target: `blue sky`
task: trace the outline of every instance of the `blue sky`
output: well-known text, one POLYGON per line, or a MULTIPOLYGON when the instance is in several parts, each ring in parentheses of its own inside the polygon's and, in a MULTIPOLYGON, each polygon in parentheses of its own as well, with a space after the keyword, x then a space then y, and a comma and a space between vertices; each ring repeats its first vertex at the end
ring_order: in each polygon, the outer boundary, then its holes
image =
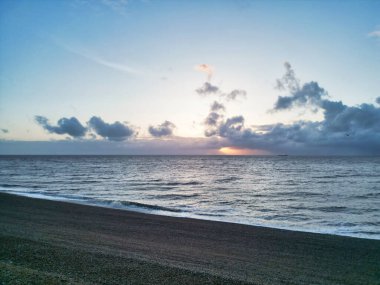
POLYGON ((91 153, 221 153, 258 153, 333 154, 342 152, 341 143, 345 144, 343 153, 380 153, 379 128, 379 105, 375 101, 380 95, 378 80, 380 73, 380 1, 147 1, 134 0, 6 1, 0 2, 0 140, 0 153, 28 153, 35 149, 41 152, 76 152, 70 146, 91 144, 91 153), (276 89, 276 80, 282 77, 287 70, 284 66, 285 61, 295 73, 294 79, 300 81, 299 90, 276 89), (328 113, 326 100, 333 102, 342 101, 345 107, 332 120, 328 113), (316 81, 324 92, 301 94, 303 84, 316 81), (294 105, 273 110, 279 96, 294 98, 294 105), (196 92, 206 82, 218 90, 200 95, 196 92), (205 63, 212 71, 211 76, 195 67, 205 63), (211 127, 204 122, 212 112, 217 119, 211 127), (235 100, 228 99, 228 94, 235 90, 241 91, 235 100), (214 100, 223 105, 223 109, 210 110, 214 100), (70 132, 79 125, 83 127, 83 132, 70 132), (45 147, 30 146, 37 141, 45 147), (363 107, 363 103, 371 104, 374 109, 363 107), (60 140, 64 146, 53 148, 60 140), (299 126, 299 122, 317 123, 299 126), (283 134, 276 136, 281 125, 283 134), (342 121, 350 123, 345 125, 335 125, 342 121), (297 134, 290 128, 298 126, 297 134), (37 115, 48 120, 36 120, 37 115), (205 135, 212 127, 213 134, 205 135))

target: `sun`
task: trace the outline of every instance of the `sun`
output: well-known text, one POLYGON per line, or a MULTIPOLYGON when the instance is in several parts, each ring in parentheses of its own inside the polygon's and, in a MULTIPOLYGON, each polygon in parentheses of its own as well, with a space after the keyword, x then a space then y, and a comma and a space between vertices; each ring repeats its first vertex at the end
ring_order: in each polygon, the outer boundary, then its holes
POLYGON ((223 147, 218 150, 219 152, 220 153, 224 155, 257 155, 262 154, 258 151, 253 149, 240 148, 236 147, 223 147))

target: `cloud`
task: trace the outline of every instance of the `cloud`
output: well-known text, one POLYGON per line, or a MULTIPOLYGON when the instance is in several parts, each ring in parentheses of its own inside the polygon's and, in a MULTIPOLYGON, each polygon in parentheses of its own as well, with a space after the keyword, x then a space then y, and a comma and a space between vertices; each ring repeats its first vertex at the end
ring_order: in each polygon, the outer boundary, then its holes
POLYGON ((215 100, 211 106, 211 111, 225 111, 225 106, 223 104, 216 101, 215 100))
POLYGON ((246 98, 247 92, 244 90, 239 89, 235 89, 230 92, 223 95, 225 96, 227 100, 235 100, 239 97, 241 97, 246 98))
POLYGON ((210 81, 213 74, 213 67, 207 64, 201 64, 196 66, 195 65, 195 69, 201 72, 204 72, 208 74, 208 79, 201 87, 196 89, 195 91, 200 95, 204 96, 215 95, 221 98, 225 98, 228 101, 235 100, 240 97, 246 98, 247 93, 245 90, 239 89, 235 89, 229 92, 225 92, 221 90, 218 86, 214 85, 209 82, 210 81))
POLYGON ((208 82, 205 82, 201 87, 195 90, 199 95, 204 96, 208 96, 215 95, 221 98, 225 98, 228 101, 230 101, 238 99, 239 97, 246 98, 247 93, 245 90, 239 89, 235 89, 227 93, 222 91, 219 87, 208 82))
POLYGON ((206 95, 215 94, 219 94, 220 92, 220 91, 219 87, 215 86, 208 82, 205 82, 202 87, 199 88, 195 90, 199 95, 208 96, 206 95))
POLYGON ((223 146, 222 140, 215 138, 185 138, 171 137, 165 140, 159 139, 142 139, 130 141, 123 141, 93 140, 67 140, 45 141, 22 141, 0 140, 0 155, 22 154, 31 155, 121 155, 165 155, 169 154, 188 155, 196 155, 219 154, 218 149, 223 146))
POLYGON ((376 30, 371 32, 367 35, 370 37, 380 38, 380 30, 376 30))
POLYGON ((219 119, 223 116, 216 112, 210 112, 208 116, 207 116, 205 120, 205 124, 208 126, 216 126, 219 120, 219 119))
POLYGON ((239 147, 264 150, 274 153, 307 154, 380 154, 380 108, 370 104, 363 104, 356 106, 348 106, 339 101, 332 101, 325 98, 327 93, 318 83, 313 81, 303 84, 296 78, 290 64, 286 64, 286 74, 278 81, 280 88, 289 92, 288 96, 279 97, 275 105, 275 110, 279 111, 299 107, 312 107, 323 111, 323 121, 298 121, 292 124, 284 124, 280 123, 256 127, 255 129, 245 126, 244 116, 238 116, 227 118, 220 116, 211 124, 206 125, 205 135, 208 135, 227 139, 231 145, 239 147))
POLYGON ((195 65, 195 70, 202 72, 207 74, 207 80, 210 81, 212 77, 214 68, 211 66, 207 64, 200 64, 196 66, 195 65))
POLYGON ((295 73, 290 64, 287 62, 285 63, 286 73, 281 79, 277 79, 277 83, 276 88, 282 90, 288 91, 291 94, 288 96, 279 96, 274 106, 274 110, 281 110, 290 109, 297 106, 301 107, 306 106, 313 106, 317 105, 321 102, 322 98, 328 95, 324 89, 320 87, 318 83, 313 81, 306 83, 301 86, 299 79, 295 78, 295 73))
POLYGON ((104 138, 105 138, 111 141, 122 141, 127 139, 133 136, 135 133, 134 129, 125 124, 121 123, 117 121, 111 124, 105 122, 99 117, 94 116, 89 120, 88 124, 91 129, 97 134, 104 138))
POLYGON ((366 115, 366 107, 373 108, 373 106, 367 106, 363 108, 355 108, 347 110, 341 116, 344 118, 349 119, 349 123, 342 123, 339 119, 335 122, 325 120, 321 122, 300 121, 287 125, 279 123, 265 126, 256 130, 244 126, 244 117, 240 116, 229 118, 224 121, 215 129, 214 136, 225 138, 234 146, 269 151, 273 153, 304 154, 372 154, 380 155, 380 130, 375 124, 380 118, 380 109, 373 110, 373 117, 366 122, 361 119, 355 118, 356 113, 362 113, 364 118, 366 115))
POLYGON ((376 103, 380 105, 380 96, 378 97, 377 97, 375 101, 376 101, 376 103))
POLYGON ((276 89, 281 90, 292 90, 299 89, 299 79, 296 78, 295 73, 291 66, 289 62, 285 62, 284 65, 286 71, 282 78, 276 80, 276 89))
POLYGON ((3 129, 5 128, 1 129, 0 128, 1 132, 5 133, 9 133, 9 130, 7 129, 3 129))
POLYGON ((313 106, 318 105, 323 97, 327 96, 327 92, 322 88, 321 88, 317 82, 311 82, 304 84, 301 88, 293 90, 290 96, 279 96, 275 104, 274 109, 279 110, 289 109, 298 106, 302 107, 305 106, 313 106))
POLYGON ((125 15, 126 13, 128 3, 129 5, 129 0, 101 0, 101 3, 110 8, 116 12, 122 15, 125 15))
POLYGON ((224 118, 225 106, 222 104, 216 101, 214 101, 211 106, 210 108, 210 112, 204 121, 204 125, 206 126, 205 132, 204 132, 206 137, 210 137, 216 135, 218 132, 218 128, 224 118))
POLYGON ((35 116, 35 121, 47 131, 50 133, 61 134, 59 135, 65 134, 69 135, 75 138, 81 137, 85 135, 87 131, 87 128, 82 125, 78 120, 78 119, 74 117, 68 118, 62 118, 58 120, 57 125, 58 126, 54 126, 49 123, 47 118, 42 116, 35 116))
POLYGON ((155 127, 154 126, 150 126, 148 130, 149 132, 153 137, 157 137, 170 136, 173 134, 173 129, 174 131, 175 126, 172 122, 168 121, 166 121, 161 124, 155 127))
POLYGON ((138 70, 132 67, 125 64, 121 64, 120 62, 116 62, 108 60, 97 54, 89 50, 82 48, 74 47, 69 45, 58 39, 53 37, 53 41, 59 46, 67 51, 80 56, 86 59, 103 66, 119 71, 135 75, 141 74, 141 71, 138 70))

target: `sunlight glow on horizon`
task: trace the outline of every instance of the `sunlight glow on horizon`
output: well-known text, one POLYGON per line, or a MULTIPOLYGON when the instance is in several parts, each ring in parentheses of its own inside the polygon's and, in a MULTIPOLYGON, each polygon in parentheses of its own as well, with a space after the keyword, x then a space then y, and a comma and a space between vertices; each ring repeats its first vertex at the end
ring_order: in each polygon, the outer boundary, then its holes
POLYGON ((230 146, 232 147, 223 147, 218 150, 219 152, 220 153, 224 155, 260 155, 267 154, 262 151, 253 149, 242 148, 234 147, 230 146))

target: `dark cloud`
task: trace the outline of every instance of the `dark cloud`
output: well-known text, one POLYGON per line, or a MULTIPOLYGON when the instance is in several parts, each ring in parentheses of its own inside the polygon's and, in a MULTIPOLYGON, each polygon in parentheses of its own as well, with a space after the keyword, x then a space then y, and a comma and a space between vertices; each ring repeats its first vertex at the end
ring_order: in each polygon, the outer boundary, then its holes
MULTIPOLYGON (((380 154, 380 132, 378 127, 372 127, 363 128, 353 127, 354 124, 332 128, 331 122, 327 121, 318 122, 300 121, 288 125, 282 124, 275 124, 266 126, 255 130, 244 126, 244 118, 240 116, 227 119, 216 128, 213 135, 225 138, 233 145, 246 148, 265 150, 274 153, 307 154, 380 154)), ((379 108, 376 113, 380 113, 379 108)))
POLYGON ((215 126, 217 125, 219 120, 219 119, 223 116, 216 112, 210 112, 206 119, 205 120, 205 124, 209 126, 215 126))
POLYGON ((185 138, 171 137, 165 140, 159 139, 150 139, 146 140, 142 139, 130 141, 124 141, 92 140, 66 140, 44 141, 22 141, 0 140, 0 155, 52 155, 126 155, 130 154, 141 155, 161 155, 174 154, 183 155, 218 154, 218 150, 222 145, 221 140, 216 138, 185 138))
POLYGON ((49 123, 47 118, 42 116, 35 116, 35 121, 40 125, 46 130, 51 133, 60 134, 60 135, 65 134, 69 135, 75 138, 81 137, 85 135, 87 131, 87 128, 82 125, 78 120, 78 119, 74 117, 68 118, 62 118, 58 120, 57 125, 58 126, 54 126, 49 123))
POLYGON ((175 126, 172 122, 168 121, 166 121, 161 124, 155 127, 154 126, 150 126, 148 130, 151 135, 155 137, 171 136, 175 127, 175 126))
POLYGON ((105 122, 99 117, 94 116, 89 120, 88 124, 91 129, 95 131, 95 133, 101 136, 102 137, 112 141, 122 141, 127 139, 131 137, 135 134, 135 132, 132 128, 127 125, 117 121, 111 124, 105 122))
POLYGON ((325 99, 327 92, 314 81, 301 85, 299 80, 295 78, 294 72, 288 62, 286 66, 286 74, 278 82, 277 87, 289 92, 290 96, 280 96, 275 105, 275 110, 283 110, 295 107, 310 107, 322 110, 324 116, 322 121, 315 122, 307 121, 299 121, 292 124, 274 124, 250 128, 244 126, 244 117, 238 116, 227 118, 219 117, 210 130, 211 126, 207 124, 206 134, 225 138, 233 145, 248 148, 265 150, 275 153, 310 154, 380 154, 380 108, 370 104, 362 104, 358 106, 348 106, 339 101, 333 101, 325 99))
POLYGON ((219 125, 219 134, 220 136, 229 138, 234 136, 242 131, 244 127, 244 117, 242 116, 236 116, 234 117, 228 118, 223 122, 219 125))
POLYGON ((295 78, 295 73, 290 64, 286 61, 285 66, 286 71, 281 79, 277 79, 277 89, 286 91, 291 94, 287 96, 279 96, 274 106, 274 110, 281 110, 290 109, 294 107, 301 107, 308 106, 312 107, 319 106, 323 98, 327 96, 327 92, 322 88, 320 87, 318 83, 313 81, 306 83, 301 86, 299 79, 295 78))
POLYGON ((224 118, 224 116, 225 106, 222 104, 216 101, 214 101, 210 108, 210 112, 206 118, 204 122, 204 124, 206 127, 205 132, 205 136, 210 137, 218 134, 218 128, 220 124, 221 124, 224 118))
POLYGON ((289 62, 285 62, 284 65, 286 71, 282 78, 281 79, 277 79, 276 84, 276 88, 280 90, 295 90, 299 89, 299 79, 296 78, 295 73, 291 66, 289 62))
POLYGON ((235 100, 239 97, 246 98, 247 92, 244 90, 239 89, 235 89, 230 92, 222 95, 225 96, 227 100, 235 100))
POLYGON ((246 98, 247 93, 245 90, 239 89, 235 89, 227 93, 222 91, 218 86, 213 85, 209 82, 205 82, 201 87, 195 90, 198 94, 204 96, 208 96, 215 95, 221 98, 225 98, 228 101, 230 101, 238 99, 239 97, 246 98))
POLYGON ((206 96, 212 94, 216 94, 220 93, 220 91, 219 87, 215 86, 208 82, 205 82, 202 87, 201 87, 197 89, 196 88, 196 92, 200 95, 206 96))
POLYGON ((9 130, 7 129, 1 129, 0 128, 1 132, 5 133, 9 133, 9 130))
POLYGON ((377 104, 380 104, 380 97, 377 97, 375 101, 376 101, 377 104))
POLYGON ((306 106, 317 106, 321 102, 322 98, 326 96, 327 92, 322 88, 321 88, 317 82, 313 82, 306 83, 300 88, 293 90, 290 96, 280 96, 275 104, 274 109, 279 110, 289 109, 297 106, 301 107, 306 106))
POLYGON ((221 111, 225 111, 225 106, 223 104, 216 101, 215 100, 211 106, 211 111, 216 111, 214 112, 221 111))

